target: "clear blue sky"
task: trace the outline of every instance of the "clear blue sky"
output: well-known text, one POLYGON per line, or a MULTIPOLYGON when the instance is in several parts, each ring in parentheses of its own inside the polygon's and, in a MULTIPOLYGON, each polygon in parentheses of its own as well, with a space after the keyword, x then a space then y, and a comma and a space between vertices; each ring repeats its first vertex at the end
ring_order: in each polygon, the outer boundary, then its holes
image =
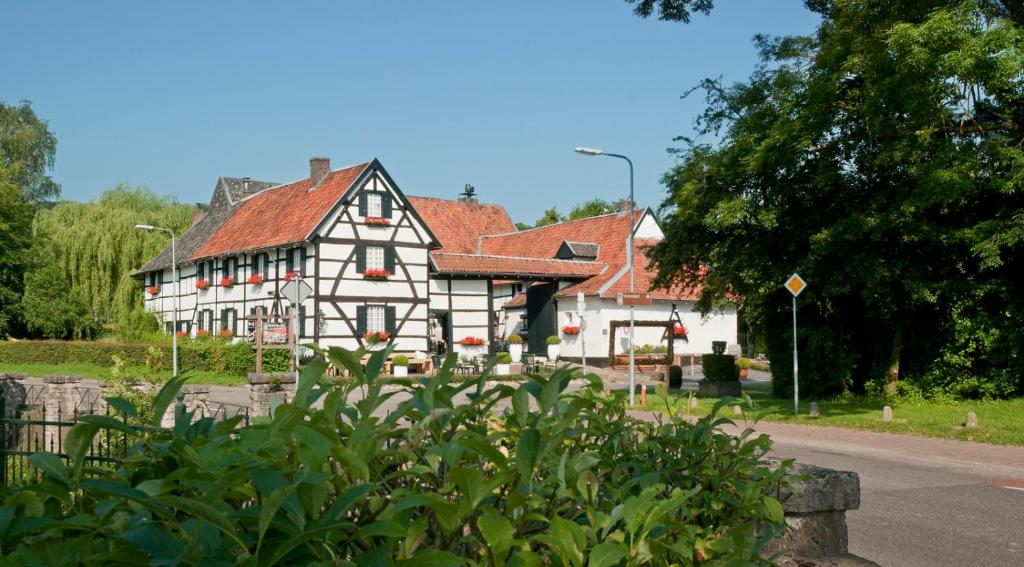
POLYGON ((118 183, 141 184, 185 202, 207 201, 219 175, 286 181, 308 176, 308 157, 325 154, 335 167, 379 157, 405 193, 453 198, 467 182, 475 185, 484 201, 503 204, 515 220, 532 222, 551 204, 565 212, 575 203, 594 197, 616 199, 628 190, 624 162, 578 156, 571 149, 583 144, 631 155, 637 167, 637 201, 643 205, 658 205, 664 193, 659 177, 674 164, 667 152, 674 136, 692 133, 692 121, 704 104, 700 95, 682 101, 679 96, 703 77, 720 75, 730 81, 744 80, 757 62, 751 39, 756 32, 777 35, 812 32, 818 20, 796 0, 749 1, 721 0, 711 17, 697 16, 689 25, 638 19, 624 0, 297 2, 7 2, 0 52, 6 55, 0 82, 0 101, 29 100, 59 138, 55 174, 66 199, 90 199, 118 183))

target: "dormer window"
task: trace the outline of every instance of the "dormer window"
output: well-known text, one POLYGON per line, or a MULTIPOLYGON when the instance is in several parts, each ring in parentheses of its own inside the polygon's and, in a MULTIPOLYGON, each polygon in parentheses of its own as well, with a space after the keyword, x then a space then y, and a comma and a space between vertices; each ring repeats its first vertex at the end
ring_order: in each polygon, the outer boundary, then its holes
POLYGON ((585 261, 596 261, 599 255, 600 247, 597 243, 568 241, 563 241, 556 254, 557 259, 585 261))

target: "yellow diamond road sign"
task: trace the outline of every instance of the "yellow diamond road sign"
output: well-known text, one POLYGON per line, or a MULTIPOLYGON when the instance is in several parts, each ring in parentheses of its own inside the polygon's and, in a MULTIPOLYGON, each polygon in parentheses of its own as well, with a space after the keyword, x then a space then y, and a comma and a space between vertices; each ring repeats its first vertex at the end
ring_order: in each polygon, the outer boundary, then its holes
POLYGON ((785 283, 784 285, 794 297, 798 296, 807 286, 807 283, 798 275, 794 273, 785 283))

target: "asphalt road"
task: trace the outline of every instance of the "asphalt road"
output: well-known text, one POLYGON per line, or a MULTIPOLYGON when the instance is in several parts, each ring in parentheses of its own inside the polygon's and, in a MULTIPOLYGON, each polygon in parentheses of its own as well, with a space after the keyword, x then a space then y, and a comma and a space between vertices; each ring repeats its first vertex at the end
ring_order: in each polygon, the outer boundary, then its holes
POLYGON ((850 552, 886 566, 1024 566, 1024 491, 992 486, 991 482, 1024 479, 1024 447, 1001 447, 956 441, 919 439, 905 436, 833 430, 833 434, 808 435, 806 427, 767 424, 763 427, 775 440, 774 455, 835 469, 857 471, 861 482, 861 509, 847 513, 850 552))

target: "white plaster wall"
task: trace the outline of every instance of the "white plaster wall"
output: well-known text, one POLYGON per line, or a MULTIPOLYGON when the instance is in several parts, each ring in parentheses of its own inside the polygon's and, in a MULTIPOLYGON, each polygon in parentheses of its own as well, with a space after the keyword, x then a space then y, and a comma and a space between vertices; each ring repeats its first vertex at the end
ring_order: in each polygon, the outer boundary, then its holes
POLYGON ((647 239, 663 239, 664 235, 652 214, 648 211, 640 220, 634 234, 634 238, 647 239))

